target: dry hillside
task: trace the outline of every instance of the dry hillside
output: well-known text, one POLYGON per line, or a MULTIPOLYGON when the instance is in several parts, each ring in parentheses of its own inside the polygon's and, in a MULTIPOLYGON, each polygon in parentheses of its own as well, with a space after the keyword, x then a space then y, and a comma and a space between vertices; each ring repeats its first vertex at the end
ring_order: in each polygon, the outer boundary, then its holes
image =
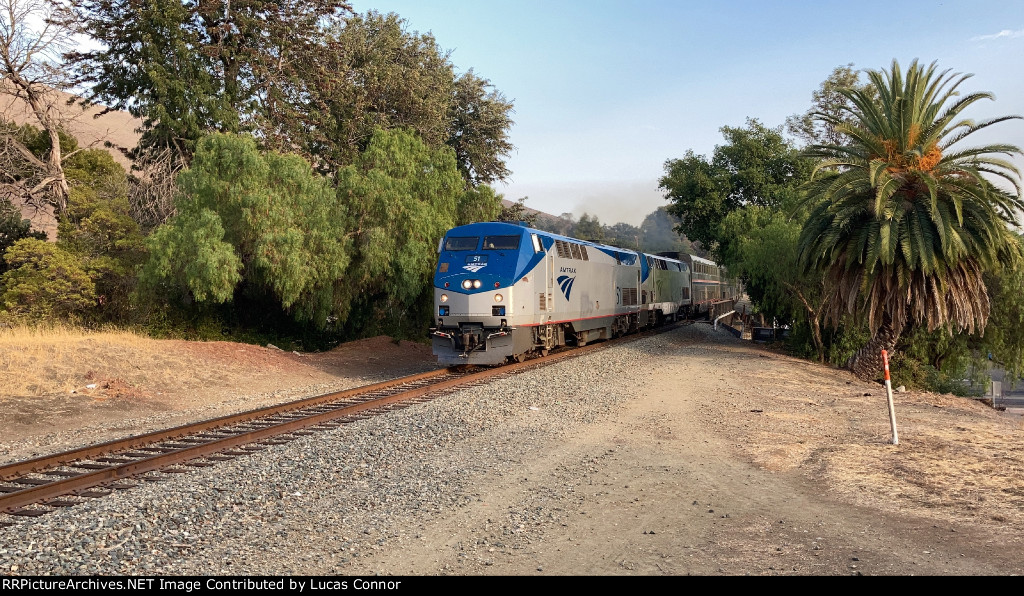
MULTIPOLYGON (((115 111, 103 113, 107 108, 101 105, 81 106, 73 95, 55 91, 52 104, 60 110, 65 129, 77 139, 81 147, 106 149, 127 170, 131 168, 131 163, 122 151, 136 146, 142 121, 125 112, 115 111)), ((26 103, 11 96, 0 93, 0 117, 19 125, 28 124, 39 127, 38 122, 26 103)), ((52 241, 56 236, 56 223, 51 210, 42 210, 26 205, 21 205, 23 216, 31 221, 35 229, 45 231, 52 241)))

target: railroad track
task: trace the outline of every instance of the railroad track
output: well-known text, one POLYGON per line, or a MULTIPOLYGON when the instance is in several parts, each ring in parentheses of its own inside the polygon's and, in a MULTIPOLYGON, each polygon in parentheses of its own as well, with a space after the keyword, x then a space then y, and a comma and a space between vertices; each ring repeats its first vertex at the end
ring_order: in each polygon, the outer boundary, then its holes
MULTIPOLYGON (((676 327, 672 325, 613 341, 594 344, 492 369, 475 370, 470 367, 458 367, 418 374, 380 383, 263 408, 0 466, 0 513, 20 517, 37 517, 63 507, 70 507, 91 499, 105 496, 116 490, 132 489, 142 483, 159 481, 192 468, 213 466, 218 462, 246 455, 308 435, 381 413, 431 400, 445 393, 530 369, 612 347, 622 341, 631 341, 676 327)), ((0 519, 0 526, 11 524, 0 519)))

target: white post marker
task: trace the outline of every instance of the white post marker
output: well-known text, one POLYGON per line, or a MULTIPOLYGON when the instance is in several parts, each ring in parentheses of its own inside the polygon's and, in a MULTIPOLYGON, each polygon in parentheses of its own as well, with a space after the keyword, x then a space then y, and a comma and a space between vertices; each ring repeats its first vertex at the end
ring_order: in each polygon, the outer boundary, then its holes
POLYGON ((886 350, 882 350, 881 354, 884 366, 884 373, 888 404, 888 409, 892 434, 892 445, 899 445, 895 415, 890 375, 888 355, 886 350))

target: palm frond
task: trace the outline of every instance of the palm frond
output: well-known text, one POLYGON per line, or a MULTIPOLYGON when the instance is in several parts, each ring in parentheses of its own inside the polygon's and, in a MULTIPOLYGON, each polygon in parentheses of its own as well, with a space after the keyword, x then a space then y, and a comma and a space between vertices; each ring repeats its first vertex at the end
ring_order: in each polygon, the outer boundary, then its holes
POLYGON ((1023 210, 1020 172, 1013 159, 1021 155, 1020 147, 1006 143, 963 148, 958 145, 970 135, 1019 116, 1006 116, 977 121, 963 116, 968 107, 993 96, 985 92, 960 93, 960 88, 971 76, 938 69, 935 62, 925 67, 916 60, 904 71, 895 60, 888 69, 867 72, 871 89, 840 89, 848 103, 837 115, 819 113, 815 117, 841 130, 846 141, 843 145, 819 145, 807 148, 806 155, 819 161, 806 188, 806 201, 815 206, 799 238, 801 262, 806 269, 820 271, 826 279, 826 320, 836 324, 845 313, 861 312, 873 330, 884 321, 898 329, 912 321, 934 328, 983 330, 990 310, 982 273, 1024 257, 1009 228, 1023 210))

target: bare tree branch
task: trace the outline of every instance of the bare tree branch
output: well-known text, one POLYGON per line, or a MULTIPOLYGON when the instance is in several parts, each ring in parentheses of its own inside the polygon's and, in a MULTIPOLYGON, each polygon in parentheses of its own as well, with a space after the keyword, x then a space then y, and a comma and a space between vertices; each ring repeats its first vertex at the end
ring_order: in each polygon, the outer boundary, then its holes
MULTIPOLYGON (((10 185, 6 193, 20 194, 21 203, 38 204, 42 199, 50 202, 58 214, 67 209, 68 184, 64 174, 60 140, 62 119, 60 107, 61 92, 69 88, 70 80, 62 68, 60 56, 68 47, 71 40, 70 30, 53 18, 65 8, 59 4, 45 0, 0 0, 0 97, 7 96, 6 106, 11 110, 21 103, 26 104, 39 127, 49 136, 49 150, 44 161, 38 159, 9 126, 0 127, 0 150, 9 158, 11 151, 17 152, 28 167, 37 172, 28 172, 10 185), (30 178, 37 178, 34 184, 30 178)), ((0 114, 3 120, 8 120, 7 114, 0 114)))

